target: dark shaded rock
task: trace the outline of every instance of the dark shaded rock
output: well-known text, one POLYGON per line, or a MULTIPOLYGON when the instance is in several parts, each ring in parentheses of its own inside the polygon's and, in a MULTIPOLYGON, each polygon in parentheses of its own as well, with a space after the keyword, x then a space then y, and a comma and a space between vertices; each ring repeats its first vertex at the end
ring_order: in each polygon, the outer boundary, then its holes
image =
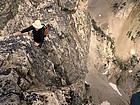
POLYGON ((10 104, 11 104, 15 105, 20 104, 19 93, 20 95, 20 89, 16 83, 17 81, 16 82, 17 79, 16 78, 17 74, 12 71, 14 73, 10 73, 10 74, 5 76, 4 74, 4 76, 0 76, 0 85, 1 83, 0 88, 0 101, 1 105, 10 104))
POLYGON ((0 75, 8 75, 11 71, 11 69, 6 69, 8 70, 0 70, 0 75))
POLYGON ((60 6, 62 11, 64 11, 68 13, 75 13, 78 5, 79 0, 72 0, 74 1, 68 0, 58 0, 58 6, 60 6))

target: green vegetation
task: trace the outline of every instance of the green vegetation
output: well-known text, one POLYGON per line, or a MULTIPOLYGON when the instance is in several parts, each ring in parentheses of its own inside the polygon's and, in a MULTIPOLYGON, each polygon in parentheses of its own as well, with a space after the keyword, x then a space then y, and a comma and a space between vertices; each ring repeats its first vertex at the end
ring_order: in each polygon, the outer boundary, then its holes
POLYGON ((119 66, 120 69, 123 70, 125 69, 125 65, 123 60, 121 58, 117 57, 116 56, 116 60, 113 62, 118 66, 119 66))
MULTIPOLYGON (((115 43, 113 38, 105 34, 99 26, 98 27, 94 19, 91 20, 92 24, 92 25, 95 30, 98 34, 96 34, 97 36, 104 40, 107 40, 107 45, 109 41, 110 42, 111 42, 110 48, 112 49, 112 53, 116 52, 115 51, 114 43, 115 43)), ((102 40, 101 39, 101 41, 102 41, 102 40)))
POLYGON ((91 20, 93 28, 99 33, 100 33, 102 38, 103 36, 104 38, 105 34, 101 29, 100 27, 96 25, 96 23, 94 19, 91 20))
POLYGON ((131 56, 133 57, 128 58, 130 59, 124 60, 118 57, 114 57, 117 59, 114 60, 114 64, 115 64, 122 70, 127 70, 132 69, 139 63, 139 59, 135 56, 131 56))

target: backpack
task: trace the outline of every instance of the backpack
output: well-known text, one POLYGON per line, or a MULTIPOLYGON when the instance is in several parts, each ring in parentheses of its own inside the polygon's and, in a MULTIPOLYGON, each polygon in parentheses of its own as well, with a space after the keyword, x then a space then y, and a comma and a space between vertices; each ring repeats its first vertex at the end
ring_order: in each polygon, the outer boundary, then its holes
POLYGON ((44 35, 47 36, 49 35, 49 31, 48 27, 44 24, 43 25, 44 31, 44 35))

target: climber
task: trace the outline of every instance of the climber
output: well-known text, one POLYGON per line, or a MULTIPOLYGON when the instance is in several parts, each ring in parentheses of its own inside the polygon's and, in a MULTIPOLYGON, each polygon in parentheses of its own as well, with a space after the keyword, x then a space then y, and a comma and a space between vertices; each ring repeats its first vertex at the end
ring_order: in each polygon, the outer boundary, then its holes
MULTIPOLYGON (((28 32, 32 30, 34 42, 34 46, 36 46, 41 47, 44 40, 45 35, 44 34, 45 29, 44 28, 40 21, 41 20, 36 20, 32 25, 27 28, 22 30, 22 31, 15 32, 13 35, 20 35, 22 33, 28 32)), ((46 37, 45 39, 47 40, 49 38, 46 37)))

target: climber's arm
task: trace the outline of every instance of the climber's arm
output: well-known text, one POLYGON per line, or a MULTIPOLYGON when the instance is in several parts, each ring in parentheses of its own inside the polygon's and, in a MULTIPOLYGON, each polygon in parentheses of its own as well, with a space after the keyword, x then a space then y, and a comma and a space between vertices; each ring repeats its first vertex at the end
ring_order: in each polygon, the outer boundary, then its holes
POLYGON ((33 30, 34 27, 31 25, 31 26, 27 28, 22 30, 22 31, 19 32, 23 33, 28 32, 32 30, 33 30))
POLYGON ((19 31, 13 34, 14 35, 20 35, 22 33, 28 32, 32 30, 33 30, 33 26, 31 25, 30 27, 26 28, 21 31, 19 31))

